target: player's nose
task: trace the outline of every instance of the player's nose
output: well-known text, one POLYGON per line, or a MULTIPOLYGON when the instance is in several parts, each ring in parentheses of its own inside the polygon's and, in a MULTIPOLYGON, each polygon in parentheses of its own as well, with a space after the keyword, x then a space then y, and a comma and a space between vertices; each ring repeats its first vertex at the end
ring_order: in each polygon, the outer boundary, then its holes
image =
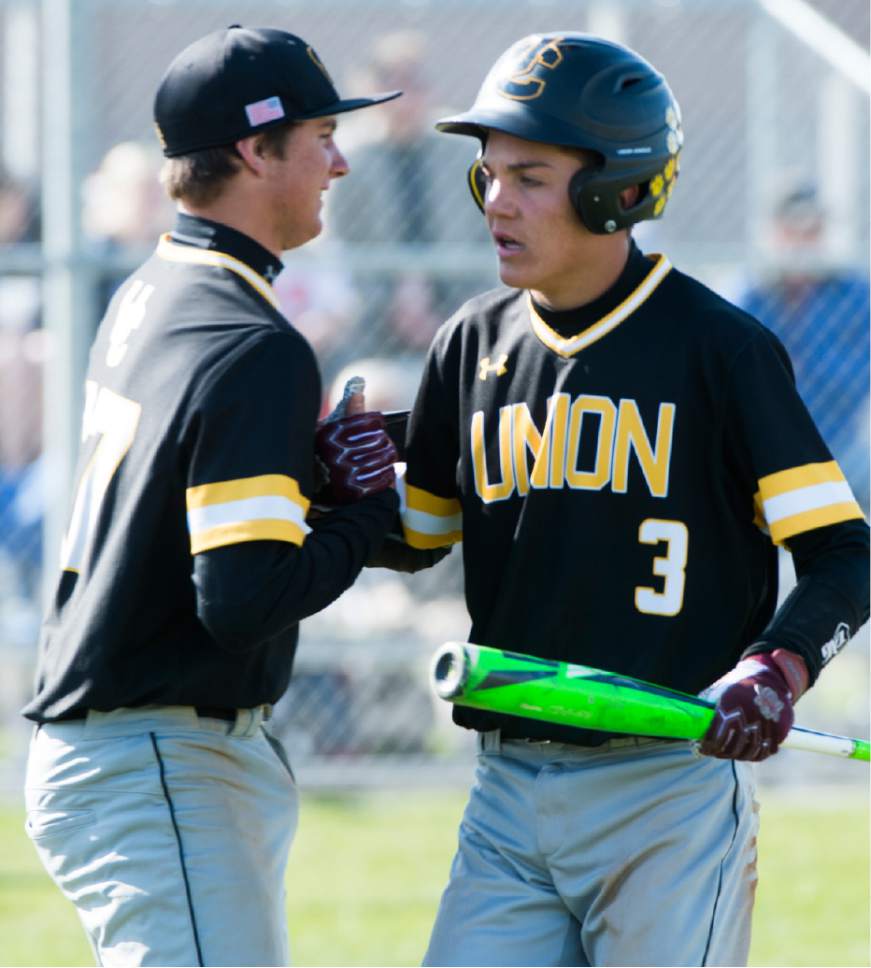
POLYGON ((504 182, 498 178, 494 177, 488 180, 484 197, 484 209, 486 215, 494 217, 510 217, 514 212, 514 206, 504 182))
POLYGON ((350 170, 350 166, 347 160, 339 148, 334 144, 332 154, 330 172, 330 178, 342 177, 348 174, 350 170))

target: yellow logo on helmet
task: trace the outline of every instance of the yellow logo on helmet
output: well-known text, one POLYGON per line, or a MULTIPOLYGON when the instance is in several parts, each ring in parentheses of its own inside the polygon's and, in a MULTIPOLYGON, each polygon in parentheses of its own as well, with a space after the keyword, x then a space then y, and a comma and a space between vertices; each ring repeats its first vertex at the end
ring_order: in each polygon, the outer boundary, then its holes
POLYGON ((514 55, 515 60, 510 69, 510 74, 498 82, 498 92, 509 99, 520 100, 532 100, 540 97, 546 87, 547 79, 540 76, 532 76, 537 66, 545 70, 555 70, 563 61, 564 57, 558 45, 563 38, 559 37, 546 41, 539 37, 530 37, 514 55))

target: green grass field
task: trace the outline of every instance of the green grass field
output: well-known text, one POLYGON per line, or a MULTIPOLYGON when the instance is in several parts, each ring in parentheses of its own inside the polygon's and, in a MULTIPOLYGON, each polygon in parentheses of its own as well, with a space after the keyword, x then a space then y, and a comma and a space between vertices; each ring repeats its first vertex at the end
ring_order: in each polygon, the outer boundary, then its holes
MULTIPOLYGON (((419 964, 442 887, 446 879, 464 798, 461 793, 415 791, 329 798, 305 795, 299 831, 288 870, 289 914, 294 965, 383 966, 419 964)), ((811 798, 762 791, 762 831, 759 847, 760 878, 751 957, 751 965, 828 966, 869 966, 869 823, 867 795, 831 788, 828 796, 815 792, 811 798)), ((0 809, 0 964, 7 966, 91 965, 94 961, 72 908, 43 872, 22 829, 23 815, 17 808, 0 809)))

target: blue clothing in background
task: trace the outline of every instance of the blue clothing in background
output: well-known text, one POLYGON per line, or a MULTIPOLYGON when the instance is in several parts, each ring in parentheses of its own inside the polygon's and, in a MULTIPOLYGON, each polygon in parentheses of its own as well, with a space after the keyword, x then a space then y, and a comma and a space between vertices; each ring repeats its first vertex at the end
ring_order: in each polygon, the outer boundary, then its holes
POLYGON ((866 277, 845 275, 784 277, 772 284, 751 289, 741 301, 742 306, 774 332, 785 345, 793 361, 798 389, 831 451, 840 464, 860 503, 867 512, 869 501, 869 286, 866 277))

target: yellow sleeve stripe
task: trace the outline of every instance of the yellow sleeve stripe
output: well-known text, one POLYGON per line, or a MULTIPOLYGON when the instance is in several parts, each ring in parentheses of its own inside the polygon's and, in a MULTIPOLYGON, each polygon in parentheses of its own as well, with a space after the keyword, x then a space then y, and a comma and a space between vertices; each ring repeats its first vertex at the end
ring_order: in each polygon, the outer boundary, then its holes
POLYGON ((449 516, 438 516, 419 511, 407 507, 401 514, 403 525, 413 531, 420 534, 443 535, 449 533, 462 531, 462 512, 449 516))
POLYGON ((765 523, 773 541, 778 544, 796 534, 831 524, 864 517, 837 463, 831 462, 810 464, 769 475, 759 481, 760 488, 754 498, 757 524, 765 523))
POLYGON ((303 544, 306 534, 310 529, 306 526, 302 527, 288 520, 272 519, 260 519, 262 520, 237 522, 223 524, 191 534, 191 554, 197 554, 215 548, 249 541, 264 540, 284 541, 299 546, 303 544))
POLYGON ((426 550, 449 545, 462 541, 462 531, 452 531, 441 534, 427 534, 415 531, 403 524, 404 535, 407 543, 414 548, 426 550))
POLYGON ((452 517, 461 513, 461 506, 457 499, 440 497, 406 483, 406 501, 409 509, 440 517, 452 517))
POLYGON ((276 474, 264 475, 202 485, 187 488, 186 497, 188 510, 235 501, 261 497, 281 497, 299 506, 305 515, 311 503, 301 493, 297 481, 289 476, 276 474))
POLYGON ((775 544, 780 544, 795 535, 817 528, 849 520, 862 518, 863 514, 858 504, 854 501, 837 503, 824 507, 783 518, 770 526, 771 536, 775 544))
POLYGON ((835 460, 829 462, 808 464, 771 474, 759 479, 759 491, 763 501, 794 490, 812 485, 830 482, 841 482, 845 480, 842 471, 835 460))
POLYGON ((442 498, 422 489, 406 484, 406 503, 401 513, 404 534, 408 544, 419 549, 429 549, 449 545, 462 540, 462 511, 460 503, 456 498, 442 498))
POLYGON ((193 554, 216 547, 252 540, 274 540, 285 541, 301 546, 310 529, 304 520, 310 503, 302 496, 296 481, 284 475, 264 475, 255 477, 187 488, 188 526, 193 554))

